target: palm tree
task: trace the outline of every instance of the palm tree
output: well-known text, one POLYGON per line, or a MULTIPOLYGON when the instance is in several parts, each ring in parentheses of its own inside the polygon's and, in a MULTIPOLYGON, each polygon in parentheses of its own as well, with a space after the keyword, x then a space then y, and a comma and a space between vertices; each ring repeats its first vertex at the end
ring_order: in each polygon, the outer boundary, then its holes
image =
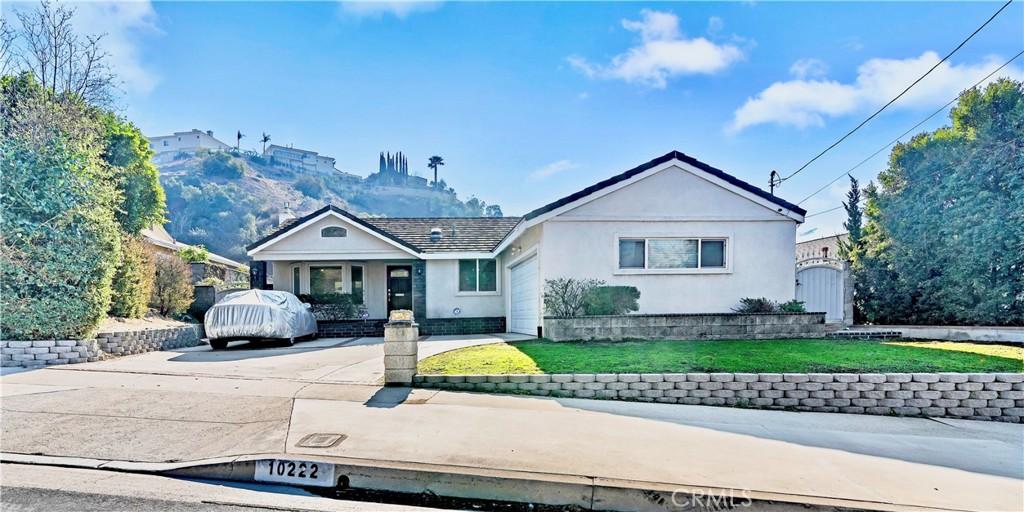
POLYGON ((442 166, 445 165, 442 157, 434 155, 429 158, 428 168, 433 169, 434 173, 434 183, 435 189, 438 182, 438 178, 437 174, 438 170, 438 166, 442 166))
POLYGON ((263 144, 263 152, 265 155, 266 151, 266 143, 270 141, 272 137, 264 132, 263 132, 260 140, 263 144))
POLYGON ((236 136, 236 150, 237 152, 240 148, 239 149, 240 143, 240 139, 246 136, 239 131, 241 130, 238 130, 236 136))

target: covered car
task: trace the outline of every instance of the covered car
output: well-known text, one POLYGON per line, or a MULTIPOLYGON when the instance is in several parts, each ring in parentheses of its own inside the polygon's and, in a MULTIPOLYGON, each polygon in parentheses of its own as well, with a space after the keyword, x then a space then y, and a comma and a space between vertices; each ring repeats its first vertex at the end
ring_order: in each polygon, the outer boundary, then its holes
POLYGON ((228 341, 242 339, 284 339, 290 344, 299 338, 315 338, 317 331, 317 324, 308 304, 304 304, 293 294, 281 291, 257 290, 253 289, 228 294, 205 313, 205 330, 211 345, 214 349, 224 348, 228 341))

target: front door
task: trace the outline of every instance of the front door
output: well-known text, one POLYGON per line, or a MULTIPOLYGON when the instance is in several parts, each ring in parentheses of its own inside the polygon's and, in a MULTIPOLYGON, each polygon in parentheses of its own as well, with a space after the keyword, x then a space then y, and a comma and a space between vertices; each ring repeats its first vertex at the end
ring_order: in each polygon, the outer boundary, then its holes
POLYGON ((412 267, 407 265, 399 266, 387 266, 387 308, 389 315, 392 310, 412 310, 412 267))

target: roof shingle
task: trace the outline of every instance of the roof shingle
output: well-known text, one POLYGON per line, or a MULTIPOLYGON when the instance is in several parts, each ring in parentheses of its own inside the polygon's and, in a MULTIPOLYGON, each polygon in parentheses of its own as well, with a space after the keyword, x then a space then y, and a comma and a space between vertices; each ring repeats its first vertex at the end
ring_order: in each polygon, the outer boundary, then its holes
POLYGON ((489 218, 363 218, 365 222, 375 227, 407 242, 425 253, 454 252, 491 252, 520 221, 519 217, 489 218), (431 240, 431 231, 438 227, 443 234, 436 242, 431 240))

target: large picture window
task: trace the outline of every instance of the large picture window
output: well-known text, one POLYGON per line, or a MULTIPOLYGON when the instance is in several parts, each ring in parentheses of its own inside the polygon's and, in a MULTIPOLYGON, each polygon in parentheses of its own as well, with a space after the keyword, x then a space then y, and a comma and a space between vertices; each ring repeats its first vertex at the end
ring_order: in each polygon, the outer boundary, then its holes
POLYGON ((720 238, 623 238, 619 240, 619 270, 675 270, 698 269, 726 269, 726 239, 720 238))
POLYGON ((310 294, 316 295, 320 294, 339 293, 343 293, 343 268, 338 266, 325 267, 321 266, 312 266, 309 268, 310 278, 310 294))
POLYGON ((496 260, 492 259, 470 259, 466 260, 459 260, 459 292, 497 292, 497 271, 496 260))

